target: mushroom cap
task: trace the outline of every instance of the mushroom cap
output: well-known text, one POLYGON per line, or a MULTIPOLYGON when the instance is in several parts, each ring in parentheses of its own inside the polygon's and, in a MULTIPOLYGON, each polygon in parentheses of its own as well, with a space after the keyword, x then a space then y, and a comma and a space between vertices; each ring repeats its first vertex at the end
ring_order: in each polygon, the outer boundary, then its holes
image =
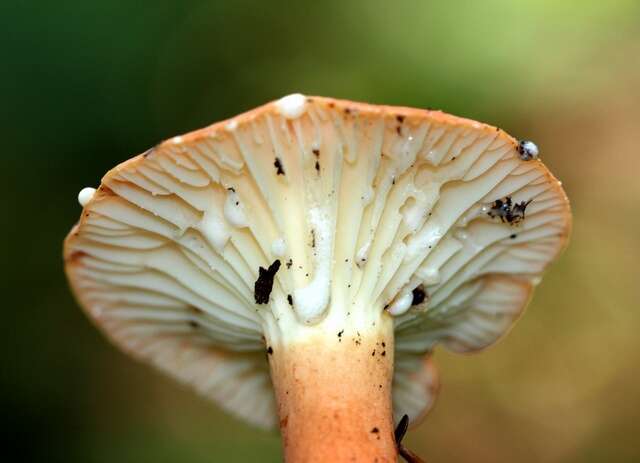
POLYGON ((395 352, 394 403, 398 417, 407 413, 414 422, 429 409, 436 394, 437 376, 429 356, 437 343, 457 352, 473 352, 487 347, 508 331, 525 307, 545 267, 560 253, 570 232, 569 203, 560 185, 537 157, 538 147, 527 141, 526 157, 520 144, 498 128, 438 111, 375 105, 295 94, 219 123, 164 142, 108 172, 97 190, 84 189, 80 197, 84 209, 79 222, 64 241, 65 268, 74 293, 89 317, 121 349, 190 385, 235 415, 264 428, 276 424, 275 404, 265 354, 265 340, 330 320, 343 319, 353 312, 378 316, 385 310, 395 317, 395 352))

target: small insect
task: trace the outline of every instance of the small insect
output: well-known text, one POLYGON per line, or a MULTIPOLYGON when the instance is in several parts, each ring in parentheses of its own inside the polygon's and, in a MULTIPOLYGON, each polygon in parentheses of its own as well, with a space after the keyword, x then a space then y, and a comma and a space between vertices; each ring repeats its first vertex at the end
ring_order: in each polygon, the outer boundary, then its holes
POLYGON ((427 297, 427 293, 425 290, 423 285, 418 285, 417 287, 412 290, 412 300, 411 305, 413 306, 418 305, 425 301, 427 297))
POLYGON ((506 222, 512 225, 522 222, 525 218, 525 211, 527 207, 533 200, 519 202, 514 204, 511 197, 507 196, 504 200, 498 199, 493 203, 490 209, 487 213, 491 218, 499 217, 502 223, 506 222))
POLYGON ((266 304, 269 302, 269 298, 272 291, 275 275, 280 267, 281 263, 280 260, 276 260, 266 269, 260 266, 259 269, 259 275, 254 285, 254 297, 256 304, 266 304))
POLYGON ((276 157, 274 162, 274 166, 276 169, 276 174, 279 175, 285 175, 285 172, 282 165, 280 158, 276 157))
POLYGON ((522 160, 527 161, 538 158, 539 150, 537 146, 534 142, 527 140, 521 140, 518 145, 517 150, 522 160))

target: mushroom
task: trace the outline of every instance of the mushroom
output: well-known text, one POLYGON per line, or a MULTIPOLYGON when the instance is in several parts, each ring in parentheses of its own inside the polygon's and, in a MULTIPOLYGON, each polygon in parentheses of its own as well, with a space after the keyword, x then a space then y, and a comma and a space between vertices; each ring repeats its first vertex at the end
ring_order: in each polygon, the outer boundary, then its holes
POLYGON ((405 413, 415 424, 432 405, 438 382, 430 354, 438 343, 455 352, 476 352, 494 343, 519 317, 543 271, 565 245, 570 227, 570 209, 563 189, 538 158, 538 148, 531 142, 520 143, 498 128, 436 111, 374 105, 294 94, 212 126, 164 142, 108 172, 97 190, 84 189, 79 198, 85 210, 64 243, 65 268, 73 291, 89 317, 121 349, 190 385, 231 413, 263 428, 280 426, 286 461, 397 461, 394 426, 405 413))

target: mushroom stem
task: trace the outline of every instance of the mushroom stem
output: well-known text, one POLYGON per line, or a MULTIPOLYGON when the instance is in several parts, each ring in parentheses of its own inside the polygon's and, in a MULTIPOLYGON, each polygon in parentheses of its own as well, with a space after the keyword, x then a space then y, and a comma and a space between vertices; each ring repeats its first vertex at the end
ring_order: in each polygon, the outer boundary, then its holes
POLYGON ((397 456, 393 427, 391 386, 393 374, 393 323, 390 316, 383 314, 375 325, 364 329, 346 328, 341 331, 327 331, 326 327, 282 346, 270 355, 271 372, 276 393, 286 463, 319 462, 396 462, 397 456))

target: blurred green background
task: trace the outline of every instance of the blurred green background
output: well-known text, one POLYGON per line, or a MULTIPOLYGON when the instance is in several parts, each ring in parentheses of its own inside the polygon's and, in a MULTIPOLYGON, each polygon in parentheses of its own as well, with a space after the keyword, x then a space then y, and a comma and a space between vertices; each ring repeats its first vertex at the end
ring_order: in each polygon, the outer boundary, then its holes
POLYGON ((107 169, 163 139, 233 115, 294 91, 390 104, 436 108, 500 126, 516 137, 535 139, 549 168, 561 179, 572 202, 575 219, 571 245, 541 284, 527 313, 505 341, 478 356, 456 356, 437 350, 443 388, 433 413, 408 436, 408 445, 431 462, 640 462, 637 433, 640 416, 640 287, 638 273, 640 242, 640 1, 625 1, 331 1, 327 2, 199 1, 3 1, 0 10, 0 134, 3 140, 0 186, 2 190, 2 333, 0 397, 5 455, 16 452, 16 461, 65 462, 279 462, 279 436, 252 429, 223 414, 193 393, 117 352, 87 321, 71 297, 62 271, 61 242, 81 211, 75 197, 82 186, 96 185, 107 169))

